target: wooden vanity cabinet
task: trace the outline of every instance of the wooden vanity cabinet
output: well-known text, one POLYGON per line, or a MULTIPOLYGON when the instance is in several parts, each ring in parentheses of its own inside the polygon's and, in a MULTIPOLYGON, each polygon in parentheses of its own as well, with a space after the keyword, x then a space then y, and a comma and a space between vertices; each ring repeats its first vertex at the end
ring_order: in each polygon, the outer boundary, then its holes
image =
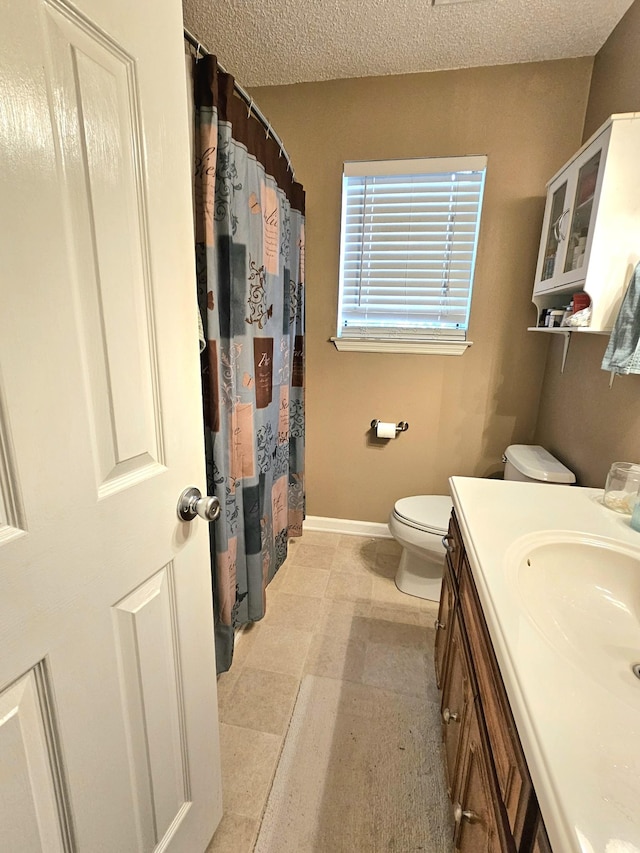
POLYGON ((440 672, 442 728, 447 768, 447 789, 453 805, 455 825, 454 833, 455 849, 461 853, 551 853, 533 787, 492 646, 457 523, 453 515, 449 531, 455 562, 447 555, 438 620, 447 626, 436 631, 436 670, 440 672))

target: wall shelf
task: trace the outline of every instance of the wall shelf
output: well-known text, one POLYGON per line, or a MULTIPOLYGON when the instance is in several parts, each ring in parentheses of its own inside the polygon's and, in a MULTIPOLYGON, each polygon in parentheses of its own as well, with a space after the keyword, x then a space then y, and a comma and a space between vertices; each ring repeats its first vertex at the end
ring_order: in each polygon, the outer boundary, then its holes
POLYGON ((607 330, 593 329, 589 327, 528 327, 527 331, 561 335, 564 337, 564 341, 561 368, 561 373, 564 373, 565 365, 571 339, 571 335, 576 333, 598 335, 610 335, 611 331, 607 330))

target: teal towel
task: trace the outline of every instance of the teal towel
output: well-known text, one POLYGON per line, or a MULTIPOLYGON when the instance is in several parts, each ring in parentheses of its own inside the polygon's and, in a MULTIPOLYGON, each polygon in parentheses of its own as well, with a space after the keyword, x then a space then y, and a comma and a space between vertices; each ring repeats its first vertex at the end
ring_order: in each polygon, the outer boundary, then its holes
POLYGON ((640 373, 640 262, 635 269, 624 298, 602 361, 602 369, 614 373, 621 374, 640 373))

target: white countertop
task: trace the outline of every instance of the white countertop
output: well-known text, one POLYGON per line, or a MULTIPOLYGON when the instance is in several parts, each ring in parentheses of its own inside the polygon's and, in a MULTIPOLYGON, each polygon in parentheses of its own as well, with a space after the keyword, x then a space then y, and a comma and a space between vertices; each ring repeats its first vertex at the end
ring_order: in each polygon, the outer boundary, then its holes
MULTIPOLYGON (((601 504, 602 491, 577 487, 458 477, 450 478, 451 493, 477 589, 552 847, 555 853, 640 853, 640 683, 626 666, 618 691, 605 688, 583 660, 580 665, 548 641, 530 618, 513 570, 515 541, 547 530, 547 540, 557 532, 573 532, 615 540, 640 553, 640 534, 630 528, 629 517, 613 512, 601 504)), ((636 648, 623 650, 629 661, 640 662, 640 626, 636 648)), ((632 609, 640 621, 640 576, 632 609)))

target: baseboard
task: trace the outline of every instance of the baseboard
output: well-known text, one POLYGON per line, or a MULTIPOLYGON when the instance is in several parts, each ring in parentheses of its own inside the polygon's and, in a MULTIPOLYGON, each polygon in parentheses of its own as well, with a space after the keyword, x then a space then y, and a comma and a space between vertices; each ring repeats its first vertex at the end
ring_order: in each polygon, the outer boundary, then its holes
POLYGON ((387 524, 336 518, 313 516, 307 516, 303 524, 303 530, 329 532, 335 532, 348 535, 354 535, 365 536, 373 538, 392 538, 388 528, 387 524))

